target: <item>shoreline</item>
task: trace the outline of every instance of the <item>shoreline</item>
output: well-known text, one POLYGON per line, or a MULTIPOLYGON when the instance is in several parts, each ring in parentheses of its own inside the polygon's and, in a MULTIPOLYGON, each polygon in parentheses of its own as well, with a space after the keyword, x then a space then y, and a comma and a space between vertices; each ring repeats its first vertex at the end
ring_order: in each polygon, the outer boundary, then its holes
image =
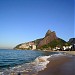
POLYGON ((60 56, 62 57, 56 57, 52 59, 49 60, 51 60, 49 64, 48 63, 47 68, 37 73, 39 74, 36 75, 75 75, 75 71, 74 73, 75 69, 75 56, 70 57, 64 56, 60 56))
MULTIPOLYGON (((22 69, 19 69, 18 73, 17 71, 11 71, 11 74, 10 75, 75 75, 75 72, 74 71, 75 71, 75 65, 74 64, 75 64, 75 51, 45 51, 45 52, 58 52, 58 53, 64 54, 64 55, 54 56, 54 57, 50 57, 50 58, 48 58, 48 61, 51 61, 47 64, 46 68, 44 70, 42 70, 36 73, 33 73, 34 71, 33 72, 30 71, 28 72, 26 70, 23 71, 22 69), (19 74, 19 73, 21 73, 19 74), (19 72, 20 71, 20 72, 19 72), (73 74, 72 74, 73 73, 73 74)), ((40 59, 41 61, 44 62, 43 60, 40 59)))
POLYGON ((46 52, 63 52, 67 54, 74 55, 75 55, 75 51, 53 51, 45 50, 47 51, 43 50, 46 52))
MULTIPOLYGON (((58 51, 46 50, 33 50, 36 51, 40 51, 51 52, 63 52, 68 54, 75 55, 75 51, 58 51)), ((22 50, 20 49, 14 49, 17 50, 22 50)), ((13 49, 12 48, 12 50, 13 50, 13 49)))
POLYGON ((73 55, 75 55, 75 51, 66 51, 65 53, 73 55))
POLYGON ((75 51, 52 51, 55 52, 62 52, 67 53, 65 54, 75 55, 75 51))

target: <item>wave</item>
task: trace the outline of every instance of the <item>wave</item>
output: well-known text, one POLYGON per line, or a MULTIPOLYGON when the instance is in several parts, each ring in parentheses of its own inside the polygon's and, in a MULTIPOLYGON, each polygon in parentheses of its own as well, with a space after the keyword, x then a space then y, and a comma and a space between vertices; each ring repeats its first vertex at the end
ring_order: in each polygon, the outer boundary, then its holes
POLYGON ((30 74, 28 73, 35 74, 36 74, 40 71, 45 69, 46 67, 47 69, 47 64, 51 61, 47 59, 52 58, 64 55, 65 54, 60 53, 58 54, 54 54, 47 56, 40 56, 36 58, 33 62, 27 63, 13 67, 12 67, 8 69, 6 69, 0 72, 0 75, 11 75, 11 73, 14 73, 14 75, 18 75, 18 73, 23 73, 30 74))

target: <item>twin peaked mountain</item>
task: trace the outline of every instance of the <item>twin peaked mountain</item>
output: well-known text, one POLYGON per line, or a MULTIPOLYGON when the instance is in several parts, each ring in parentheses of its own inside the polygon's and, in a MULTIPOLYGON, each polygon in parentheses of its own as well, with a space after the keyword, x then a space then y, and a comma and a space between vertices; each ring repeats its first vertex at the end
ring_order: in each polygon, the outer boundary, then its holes
POLYGON ((60 46, 61 47, 66 44, 66 41, 63 40, 57 37, 55 32, 53 31, 48 30, 47 33, 46 33, 44 38, 39 39, 32 41, 24 43, 18 45, 13 49, 29 49, 27 50, 32 49, 34 50, 35 49, 43 49, 41 50, 46 49, 51 49, 57 46, 60 46))
POLYGON ((44 38, 41 40, 37 46, 37 47, 41 47, 48 44, 49 43, 54 40, 57 39, 56 33, 53 31, 53 32, 49 30, 48 30, 44 38))

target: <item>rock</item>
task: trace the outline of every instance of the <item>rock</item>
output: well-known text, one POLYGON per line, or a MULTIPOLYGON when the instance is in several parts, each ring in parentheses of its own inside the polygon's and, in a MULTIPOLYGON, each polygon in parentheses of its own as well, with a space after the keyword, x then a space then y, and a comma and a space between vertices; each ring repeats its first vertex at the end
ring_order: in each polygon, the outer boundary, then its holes
POLYGON ((70 38, 68 42, 72 44, 75 44, 75 38, 70 38))
MULTIPOLYGON (((52 44, 53 46, 53 44, 54 43, 54 45, 57 44, 61 43, 59 44, 62 45, 64 43, 66 43, 64 40, 60 39, 57 37, 55 32, 50 30, 49 29, 46 33, 44 38, 37 39, 33 41, 28 42, 17 45, 14 49, 22 49, 26 50, 24 49, 28 50, 26 49, 30 50, 33 49, 31 50, 39 49, 40 50, 42 46, 50 44, 51 46, 51 42, 52 44), (53 41, 53 43, 52 42, 52 41, 53 41)), ((48 49, 52 49, 50 48, 52 47, 48 48, 48 49)))
POLYGON ((48 30, 44 38, 42 38, 44 39, 40 41, 37 47, 40 48, 40 47, 49 43, 55 39, 57 39, 56 33, 53 31, 48 30))

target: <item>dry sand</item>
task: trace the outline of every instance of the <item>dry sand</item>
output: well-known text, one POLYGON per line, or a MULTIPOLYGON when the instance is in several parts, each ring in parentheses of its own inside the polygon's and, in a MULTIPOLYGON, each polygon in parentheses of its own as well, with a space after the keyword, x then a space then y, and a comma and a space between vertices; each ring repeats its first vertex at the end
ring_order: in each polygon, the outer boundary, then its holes
MULTIPOLYGON (((36 75, 70 75, 75 75, 75 51, 58 51, 60 52, 64 52, 68 54, 69 54, 73 55, 71 56, 70 57, 66 55, 67 56, 64 56, 56 57, 48 59, 49 61, 50 59, 50 63, 46 66, 48 67, 42 71, 38 72, 38 74, 36 75)), ((17 75, 34 75, 35 75, 37 74, 33 74, 29 73, 31 74, 27 73, 23 73, 17 75)), ((12 75, 16 75, 18 74, 10 74, 12 75)), ((56 50, 56 52, 57 52, 57 51, 56 50)))
POLYGON ((50 61, 50 63, 48 64, 46 69, 42 71, 39 72, 38 75, 75 75, 75 56, 70 57, 64 56, 60 56, 62 57, 57 57, 53 59, 49 59, 50 61))

